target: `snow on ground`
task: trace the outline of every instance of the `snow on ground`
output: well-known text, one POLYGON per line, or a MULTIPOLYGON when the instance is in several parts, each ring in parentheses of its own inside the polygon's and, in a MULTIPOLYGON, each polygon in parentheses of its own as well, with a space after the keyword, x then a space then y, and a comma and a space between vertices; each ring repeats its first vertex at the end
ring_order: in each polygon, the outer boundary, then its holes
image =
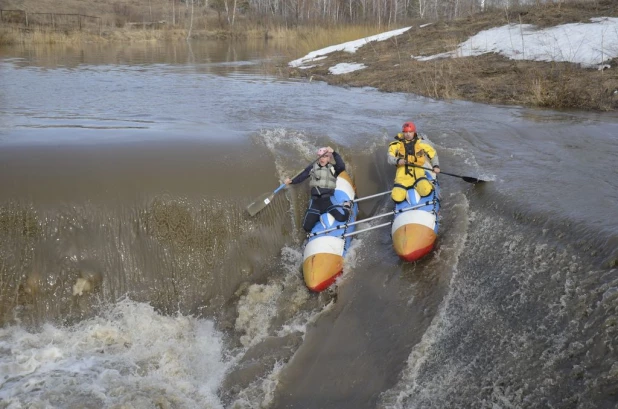
MULTIPOLYGON (((425 61, 440 58, 451 58, 481 55, 487 53, 498 53, 510 59, 544 61, 556 61, 578 63, 585 67, 607 68, 602 63, 618 56, 618 18, 599 17, 591 19, 589 23, 571 23, 542 29, 526 24, 520 25, 514 24, 497 27, 480 32, 459 45, 455 51, 428 56, 410 56, 420 61, 425 61)), ((408 27, 324 48, 310 53, 303 57, 289 63, 290 67, 309 68, 303 64, 325 59, 327 54, 337 51, 353 53, 359 48, 372 41, 382 41, 401 34, 412 27, 408 27)), ((354 63, 331 66, 328 71, 334 75, 342 74, 366 68, 364 64, 354 63)))
POLYGON ((407 27, 405 28, 399 29, 371 36, 365 38, 327 47, 316 51, 311 52, 302 58, 292 61, 288 65, 291 67, 300 67, 301 65, 325 58, 323 55, 338 51, 344 51, 350 53, 355 53, 357 49, 370 42, 375 41, 383 41, 387 39, 401 34, 410 29, 412 27, 407 27))
POLYGON ((586 67, 598 66, 604 62, 618 56, 618 18, 608 18, 603 17, 591 19, 591 23, 571 23, 537 30, 534 26, 526 24, 522 25, 513 24, 494 28, 480 32, 459 45, 455 51, 424 57, 412 57, 418 60, 425 61, 438 58, 476 56, 487 53, 498 53, 510 59, 544 61, 556 61, 578 63, 586 67))
POLYGON ((358 70, 362 69, 367 67, 364 64, 360 63, 340 63, 336 65, 329 68, 329 72, 334 75, 335 75, 352 72, 358 70))

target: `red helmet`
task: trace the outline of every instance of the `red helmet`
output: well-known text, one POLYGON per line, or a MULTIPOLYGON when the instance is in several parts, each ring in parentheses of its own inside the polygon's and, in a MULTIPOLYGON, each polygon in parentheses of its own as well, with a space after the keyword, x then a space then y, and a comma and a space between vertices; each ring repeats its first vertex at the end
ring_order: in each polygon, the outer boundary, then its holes
POLYGON ((412 122, 407 122, 403 124, 402 128, 402 132, 416 132, 416 127, 414 123, 412 122))

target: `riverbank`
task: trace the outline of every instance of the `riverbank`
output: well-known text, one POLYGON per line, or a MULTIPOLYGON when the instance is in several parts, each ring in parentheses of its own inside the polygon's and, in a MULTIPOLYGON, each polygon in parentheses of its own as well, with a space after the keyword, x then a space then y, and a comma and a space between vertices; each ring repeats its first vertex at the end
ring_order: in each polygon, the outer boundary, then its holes
MULTIPOLYGON (((573 109, 603 111, 618 111, 618 58, 610 60, 607 69, 585 68, 575 63, 515 60, 496 54, 484 54, 480 56, 436 59, 421 61, 410 56, 430 56, 455 50, 459 44, 481 31, 508 24, 531 24, 541 28, 576 22, 588 22, 595 17, 618 17, 618 11, 614 2, 607 1, 594 4, 561 4, 513 9, 507 13, 497 11, 480 14, 469 18, 424 25, 422 21, 415 22, 409 31, 385 41, 370 43, 358 49, 355 53, 337 52, 328 55, 326 60, 318 61, 309 68, 288 67, 287 74, 291 77, 302 77, 314 80, 321 80, 333 85, 362 87, 369 86, 387 92, 399 92, 412 93, 436 99, 453 100, 467 100, 484 103, 516 105, 557 109, 573 109), (363 64, 366 68, 343 74, 332 74, 328 68, 340 63, 363 64)), ((618 44, 608 44, 607 47, 618 47, 618 44)))
MULTIPOLYGON (((594 2, 549 4, 540 6, 494 10, 455 20, 434 22, 420 20, 401 23, 413 27, 403 34, 385 41, 369 43, 352 54, 345 52, 330 53, 327 59, 305 69, 289 67, 284 62, 271 69, 277 75, 324 81, 332 85, 349 86, 370 86, 386 92, 412 93, 436 99, 463 100, 494 104, 504 104, 557 109, 573 109, 599 111, 618 111, 618 58, 609 61, 604 70, 583 67, 577 63, 516 60, 494 53, 477 56, 421 60, 413 58, 452 52, 463 42, 481 31, 509 24, 523 25, 529 24, 542 28, 571 23, 586 23, 596 17, 618 17, 617 4, 610 0, 594 2), (344 74, 332 74, 328 69, 338 63, 362 64, 367 68, 344 74)), ((65 24, 80 23, 80 29, 57 30, 62 19, 42 20, 56 24, 55 31, 48 27, 26 28, 15 23, 0 28, 0 45, 25 44, 68 44, 121 42, 126 43, 183 41, 187 39, 279 41, 279 51, 288 61, 323 47, 361 38, 396 28, 373 25, 291 26, 258 22, 239 16, 232 26, 211 11, 203 10, 193 19, 185 7, 183 15, 175 11, 173 20, 154 23, 129 23, 137 18, 128 8, 112 9, 109 2, 96 3, 98 8, 90 11, 81 0, 58 4, 55 11, 67 13, 73 10, 103 16, 93 20, 70 18, 65 24)), ((28 13, 50 10, 53 4, 50 0, 29 3, 28 13)), ((165 8, 149 13, 148 18, 170 15, 165 8)), ((10 0, 0 0, 5 7, 18 7, 10 0)), ((604 44, 600 37, 599 46, 618 48, 618 44, 604 44)), ((574 53, 580 44, 572 43, 574 53)))
POLYGON ((257 39, 272 38, 276 33, 258 29, 242 30, 237 31, 231 30, 194 30, 190 31, 186 29, 169 27, 160 29, 142 28, 116 28, 112 29, 106 28, 101 30, 95 29, 88 31, 66 30, 62 31, 45 28, 26 29, 19 27, 0 28, 0 45, 29 44, 63 44, 119 42, 128 43, 135 43, 147 41, 181 41, 189 39, 227 40, 232 39, 257 39))

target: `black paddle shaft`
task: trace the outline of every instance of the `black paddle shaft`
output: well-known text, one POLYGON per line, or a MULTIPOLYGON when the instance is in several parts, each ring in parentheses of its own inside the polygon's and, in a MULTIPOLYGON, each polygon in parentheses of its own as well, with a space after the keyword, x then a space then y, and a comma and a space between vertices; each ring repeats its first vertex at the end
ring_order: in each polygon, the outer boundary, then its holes
MULTIPOLYGON (((463 176, 445 172, 441 170, 439 174, 443 174, 451 176, 460 178, 469 183, 482 183, 486 181, 484 181, 477 178, 467 176, 463 176)), ((427 168, 423 166, 412 164, 407 164, 407 166, 419 168, 432 171, 432 169, 427 168)))

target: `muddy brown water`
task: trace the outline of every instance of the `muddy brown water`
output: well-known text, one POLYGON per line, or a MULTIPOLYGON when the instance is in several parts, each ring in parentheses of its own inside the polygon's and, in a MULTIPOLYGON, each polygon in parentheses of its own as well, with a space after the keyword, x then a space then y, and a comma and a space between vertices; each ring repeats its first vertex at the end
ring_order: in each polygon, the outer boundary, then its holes
MULTIPOLYGON (((316 82, 283 80, 268 74, 264 68, 284 54, 271 44, 180 43, 164 45, 14 48, 0 49, 0 370, 0 406, 48 404, 53 407, 130 407, 227 408, 353 408, 546 407, 611 408, 615 407, 618 229, 617 116, 610 114, 547 111, 434 100, 365 88, 339 88, 316 82), (303 234, 299 228, 308 198, 306 185, 289 188, 253 218, 244 209, 254 198, 277 187, 282 179, 303 169, 319 146, 330 145, 342 154, 360 197, 390 189, 393 171, 386 163, 386 148, 402 122, 412 120, 437 145, 443 171, 487 180, 476 187, 456 177, 440 176, 443 200, 438 247, 418 263, 401 263, 392 250, 388 230, 376 229, 356 237, 343 276, 334 289, 317 296, 305 290, 301 274, 303 234)), ((390 210, 388 198, 367 202, 360 208, 364 217, 390 210)))

